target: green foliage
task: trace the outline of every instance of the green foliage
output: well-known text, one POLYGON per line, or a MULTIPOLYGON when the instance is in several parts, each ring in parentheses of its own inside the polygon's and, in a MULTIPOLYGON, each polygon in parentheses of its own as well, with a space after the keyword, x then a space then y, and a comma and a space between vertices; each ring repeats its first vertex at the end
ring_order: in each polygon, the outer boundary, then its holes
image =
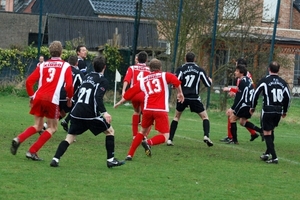
MULTIPOLYGON (((18 76, 18 80, 22 81, 25 77, 26 68, 29 61, 37 59, 38 52, 38 48, 33 46, 34 45, 30 45, 21 50, 19 47, 12 47, 9 49, 1 49, 0 47, 0 73, 2 69, 7 67, 17 71, 18 76)), ((62 59, 66 60, 72 55, 76 55, 76 52, 73 50, 69 50, 63 49, 62 58, 62 59)), ((45 56, 46 58, 50 58, 50 55, 49 50, 47 46, 42 46, 40 50, 40 54, 45 56)), ((88 53, 87 58, 91 60, 95 55, 94 53, 88 53)))
POLYGON ((106 62, 108 69, 114 72, 117 68, 118 70, 122 62, 122 57, 117 47, 109 46, 111 45, 106 44, 104 48, 103 55, 105 56, 106 60, 106 62))

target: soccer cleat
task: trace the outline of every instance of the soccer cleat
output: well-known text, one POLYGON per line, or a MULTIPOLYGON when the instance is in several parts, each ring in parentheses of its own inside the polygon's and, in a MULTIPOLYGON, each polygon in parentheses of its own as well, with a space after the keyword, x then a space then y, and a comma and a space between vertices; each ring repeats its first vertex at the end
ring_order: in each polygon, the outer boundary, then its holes
POLYGON ((148 144, 146 140, 143 140, 142 143, 142 145, 145 150, 145 154, 149 157, 151 157, 151 148, 149 144, 148 144))
POLYGON ((123 165, 125 164, 125 161, 119 161, 115 158, 114 157, 113 161, 107 161, 107 167, 110 168, 123 165))
POLYGON ((263 161, 267 161, 269 158, 269 154, 263 153, 260 157, 261 160, 263 161))
POLYGON ((271 159, 266 161, 266 163, 271 164, 278 164, 278 158, 274 159, 271 159))
POLYGON ((46 127, 44 126, 41 131, 38 132, 40 136, 46 129, 46 127))
POLYGON ((68 123, 64 120, 62 120, 61 123, 61 125, 66 132, 68 132, 68 123))
POLYGON ((168 140, 167 142, 167 146, 174 146, 173 142, 171 141, 173 140, 168 140))
POLYGON ((236 142, 232 140, 231 140, 225 144, 239 145, 239 142, 236 141, 236 142))
POLYGON ((59 165, 60 164, 53 159, 50 164, 51 167, 58 167, 59 165))
POLYGON ((125 159, 125 161, 132 161, 132 157, 131 156, 127 156, 125 159))
POLYGON ((35 153, 30 153, 29 151, 27 152, 26 153, 26 158, 31 159, 35 161, 41 161, 44 159, 37 157, 39 156, 35 153))
POLYGON ((209 147, 213 146, 213 142, 209 139, 210 138, 206 136, 205 135, 203 140, 207 145, 209 147))
POLYGON ((250 141, 254 141, 255 139, 259 137, 259 134, 255 133, 257 134, 251 135, 250 141))
POLYGON ((15 155, 16 155, 18 147, 20 146, 19 138, 15 137, 17 138, 15 138, 12 140, 12 144, 10 149, 12 154, 15 155))
POLYGON ((232 140, 228 137, 223 138, 225 139, 220 139, 221 142, 228 142, 232 140))

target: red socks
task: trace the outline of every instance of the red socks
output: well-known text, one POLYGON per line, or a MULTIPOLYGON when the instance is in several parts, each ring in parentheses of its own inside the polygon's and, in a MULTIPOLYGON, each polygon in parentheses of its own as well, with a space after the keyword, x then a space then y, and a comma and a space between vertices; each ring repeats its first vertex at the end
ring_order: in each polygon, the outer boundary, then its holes
POLYGON ((133 157, 135 152, 137 148, 141 143, 144 137, 144 135, 140 133, 137 133, 135 137, 132 142, 131 146, 128 153, 129 156, 133 157))
POLYGON ((41 147, 50 139, 52 135, 47 131, 44 131, 40 136, 36 142, 30 147, 29 151, 30 153, 34 153, 38 152, 41 147))
POLYGON ((231 128, 231 123, 229 118, 228 116, 227 130, 228 134, 228 138, 231 139, 232 139, 231 128))
POLYGON ((138 128, 140 117, 139 115, 134 115, 136 114, 132 115, 132 135, 135 136, 136 136, 138 132, 138 128))
POLYGON ((38 132, 37 131, 32 125, 31 127, 29 127, 23 132, 17 136, 19 140, 20 143, 24 142, 25 140, 34 134, 38 132))
POLYGON ((147 140, 147 143, 151 146, 152 146, 164 143, 166 142, 165 136, 161 134, 157 134, 159 135, 156 135, 150 139, 147 140))

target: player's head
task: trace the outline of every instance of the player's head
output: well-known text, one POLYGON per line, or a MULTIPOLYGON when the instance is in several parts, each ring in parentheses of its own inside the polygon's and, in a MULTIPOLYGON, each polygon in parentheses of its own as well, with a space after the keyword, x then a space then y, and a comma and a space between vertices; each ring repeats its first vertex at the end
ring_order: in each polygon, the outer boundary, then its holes
POLYGON ((78 60, 77 56, 72 55, 72 57, 71 55, 68 59, 69 64, 73 66, 77 66, 78 60))
POLYGON ((160 60, 156 59, 152 59, 150 62, 149 67, 150 67, 150 71, 154 71, 161 70, 162 66, 162 64, 160 60))
POLYGON ((246 76, 247 74, 247 70, 245 66, 246 65, 240 64, 239 63, 236 67, 236 70, 240 72, 242 74, 244 75, 242 76, 246 76))
POLYGON ((188 62, 194 62, 195 60, 195 54, 192 52, 188 52, 185 57, 187 63, 188 62))
POLYGON ((97 56, 99 57, 95 57, 93 60, 93 64, 94 70, 96 72, 101 72, 105 69, 106 63, 104 56, 97 56))
POLYGON ((236 65, 236 66, 239 65, 245 65, 243 66, 247 67, 247 61, 242 57, 238 59, 237 58, 236 65))
POLYGON ((140 51, 142 52, 138 53, 137 58, 138 63, 146 63, 147 59, 148 61, 148 56, 146 52, 144 51, 140 51))
POLYGON ((60 41, 53 41, 49 46, 49 50, 51 57, 60 57, 62 53, 62 45, 60 41))
POLYGON ((81 57, 82 58, 86 58, 87 54, 87 51, 86 46, 82 45, 78 45, 76 49, 76 52, 77 56, 81 57))
POLYGON ((280 66, 276 61, 272 61, 269 65, 269 71, 273 73, 278 73, 280 68, 280 66))

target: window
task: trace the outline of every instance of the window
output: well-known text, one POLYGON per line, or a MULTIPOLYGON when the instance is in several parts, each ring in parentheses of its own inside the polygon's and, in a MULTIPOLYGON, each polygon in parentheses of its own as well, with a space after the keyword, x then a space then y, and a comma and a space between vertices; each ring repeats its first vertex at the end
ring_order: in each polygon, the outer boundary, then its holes
POLYGON ((294 78, 293 82, 294 86, 300 86, 300 55, 298 54, 295 55, 295 59, 294 74, 294 78))
POLYGON ((277 0, 264 0, 263 7, 263 12, 262 21, 265 22, 274 22, 275 20, 276 11, 277 5, 277 0))
POLYGON ((235 19, 239 17, 239 0, 225 0, 225 3, 223 9, 223 18, 228 19, 235 19))

